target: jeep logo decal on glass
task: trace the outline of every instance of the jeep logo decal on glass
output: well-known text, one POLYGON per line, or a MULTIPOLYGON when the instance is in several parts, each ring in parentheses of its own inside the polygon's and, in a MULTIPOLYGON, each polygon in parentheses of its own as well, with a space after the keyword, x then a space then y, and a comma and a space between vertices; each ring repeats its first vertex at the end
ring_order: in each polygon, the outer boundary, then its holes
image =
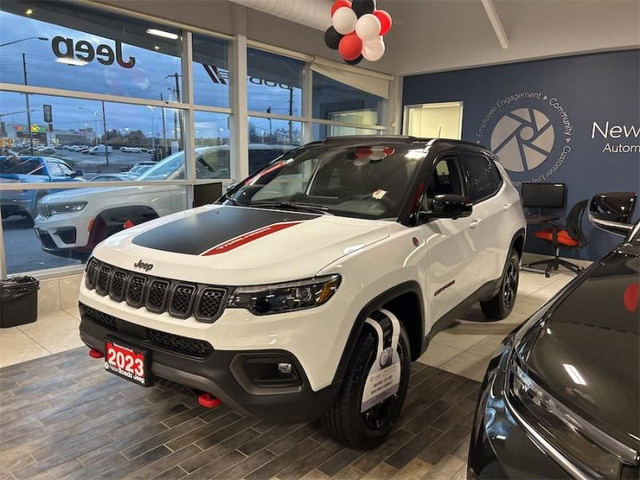
POLYGON ((134 268, 139 268, 148 272, 149 271, 153 268, 153 264, 142 262, 144 261, 140 260, 138 262, 134 264, 134 268))
POLYGON ((71 38, 66 38, 58 35, 52 39, 51 45, 54 55, 60 59, 72 60, 76 60, 85 64, 90 62, 96 60, 103 65, 108 66, 113 64, 115 60, 121 67, 129 69, 135 66, 136 61, 135 57, 131 57, 125 62, 122 51, 122 44, 119 40, 115 40, 115 50, 110 46, 105 44, 101 44, 94 48, 92 44, 85 40, 80 40, 76 42, 71 38))

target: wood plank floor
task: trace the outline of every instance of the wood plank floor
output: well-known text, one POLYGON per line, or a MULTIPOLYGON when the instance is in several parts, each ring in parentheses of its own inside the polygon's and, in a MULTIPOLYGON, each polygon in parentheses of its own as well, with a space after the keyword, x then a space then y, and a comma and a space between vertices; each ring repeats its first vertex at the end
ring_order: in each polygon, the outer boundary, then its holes
POLYGON ((209 478, 258 480, 276 478, 281 480, 314 479, 398 479, 464 479, 470 428, 480 383, 419 363, 413 364, 410 388, 403 412, 395 431, 383 445, 370 452, 360 452, 341 447, 326 436, 317 422, 293 425, 274 425, 241 415, 224 406, 212 411, 200 407, 194 394, 187 389, 167 384, 145 389, 105 372, 102 361, 91 359, 86 348, 80 348, 0 369, 0 479, 150 479, 209 478))

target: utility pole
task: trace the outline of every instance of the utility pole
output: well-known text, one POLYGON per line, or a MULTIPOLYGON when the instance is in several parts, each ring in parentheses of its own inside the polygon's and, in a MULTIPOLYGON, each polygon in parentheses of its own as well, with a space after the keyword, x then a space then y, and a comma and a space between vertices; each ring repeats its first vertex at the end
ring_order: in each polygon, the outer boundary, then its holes
POLYGON ((108 138, 107 134, 106 123, 105 108, 104 101, 101 101, 102 107, 102 118, 103 122, 104 138, 105 153, 106 159, 106 166, 109 166, 109 161, 108 142, 108 138))
MULTIPOLYGON (((162 107, 162 116, 163 136, 163 155, 166 155, 167 140, 166 131, 165 107, 162 107)), ((160 97, 161 101, 164 101, 162 93, 160 93, 160 97)))
MULTIPOLYGON (((179 122, 181 136, 184 132, 183 118, 184 117, 180 116, 178 121, 178 114, 177 110, 174 110, 174 139, 178 141, 178 133, 177 135, 178 124, 179 122)), ((176 97, 176 102, 181 102, 181 97, 179 76, 180 77, 182 76, 176 72, 176 73, 167 76, 166 78, 173 77, 175 81, 175 89, 173 89, 176 97)))
MULTIPOLYGON (((28 130, 29 134, 30 146, 31 155, 35 154, 34 153, 33 140, 33 134, 32 129, 30 112, 29 97, 28 93, 25 93, 26 105, 27 114, 28 130)), ((22 53, 23 72, 24 78, 24 85, 27 86, 28 84, 26 62, 26 54, 22 53)))

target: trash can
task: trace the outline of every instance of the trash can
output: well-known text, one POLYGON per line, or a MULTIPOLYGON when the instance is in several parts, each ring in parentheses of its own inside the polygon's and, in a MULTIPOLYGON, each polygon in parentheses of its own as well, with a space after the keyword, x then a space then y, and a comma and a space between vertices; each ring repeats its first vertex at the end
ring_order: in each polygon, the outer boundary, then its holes
POLYGON ((0 280, 0 328, 6 328, 34 322, 37 320, 37 294, 39 287, 39 282, 35 277, 29 276, 12 277, 7 280, 0 280))

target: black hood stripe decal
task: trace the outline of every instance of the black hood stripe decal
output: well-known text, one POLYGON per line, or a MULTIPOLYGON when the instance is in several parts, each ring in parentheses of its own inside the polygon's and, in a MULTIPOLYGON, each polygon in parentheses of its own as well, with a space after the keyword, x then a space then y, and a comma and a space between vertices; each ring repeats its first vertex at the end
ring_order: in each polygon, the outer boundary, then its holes
POLYGON ((282 229, 279 225, 285 224, 290 226, 317 218, 321 215, 272 210, 248 208, 229 206, 218 208, 180 219, 160 226, 136 236, 131 242, 135 245, 173 253, 199 255, 225 253, 221 251, 210 253, 216 249, 230 250, 248 242, 282 229), (238 242, 247 236, 247 241, 238 242))

